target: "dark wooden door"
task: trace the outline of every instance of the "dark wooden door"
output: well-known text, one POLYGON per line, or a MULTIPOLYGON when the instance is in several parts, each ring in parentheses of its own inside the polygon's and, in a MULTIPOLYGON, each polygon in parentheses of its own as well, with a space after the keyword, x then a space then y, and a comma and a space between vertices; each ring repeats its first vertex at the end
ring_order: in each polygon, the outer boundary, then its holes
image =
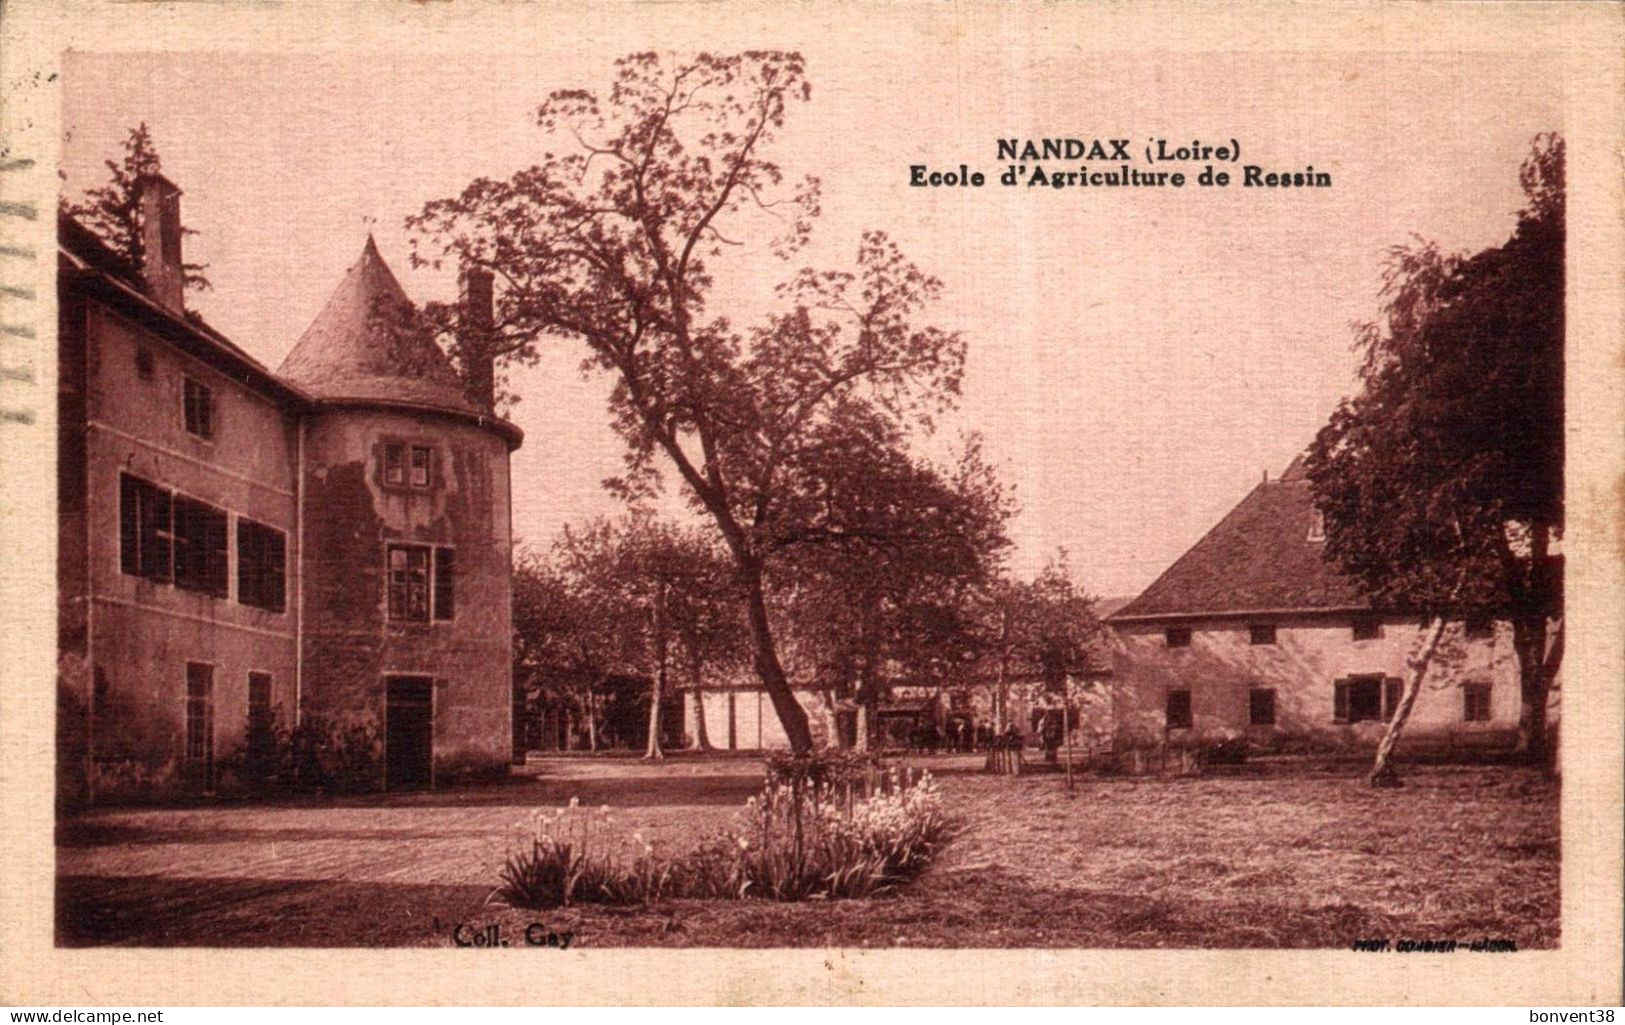
POLYGON ((388 790, 408 790, 427 789, 431 784, 433 733, 433 679, 428 677, 408 676, 386 677, 385 785, 388 790))

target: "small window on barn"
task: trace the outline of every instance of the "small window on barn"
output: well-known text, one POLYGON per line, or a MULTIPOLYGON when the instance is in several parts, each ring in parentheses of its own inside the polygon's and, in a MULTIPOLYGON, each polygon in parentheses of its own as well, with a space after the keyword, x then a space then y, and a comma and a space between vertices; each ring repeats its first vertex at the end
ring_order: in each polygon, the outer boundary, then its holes
POLYGON ((410 484, 416 488, 426 488, 430 486, 432 479, 432 451, 430 447, 414 445, 410 449, 410 484))
POLYGON ((214 434, 214 409, 211 389, 194 379, 186 376, 183 383, 183 404, 185 429, 190 433, 202 439, 211 439, 214 434))
POLYGON ((1311 509, 1307 540, 1313 542, 1325 541, 1325 521, 1324 514, 1318 509, 1311 509))
POLYGON ((176 496, 173 507, 174 583, 177 587, 200 592, 219 598, 228 597, 227 516, 224 511, 191 498, 176 496))
POLYGON ((1249 629, 1249 636, 1251 645, 1274 645, 1276 641, 1276 628, 1274 624, 1250 624, 1249 629))
POLYGON ((1276 691, 1272 688, 1252 688, 1249 692, 1249 721, 1252 726, 1273 726, 1276 722, 1276 691))
POLYGON ((1192 727, 1192 696, 1190 690, 1172 690, 1167 693, 1165 714, 1167 729, 1176 729, 1192 727))
POLYGON ((1494 637, 1494 624, 1493 617, 1488 614, 1477 613, 1466 616, 1465 633, 1468 638, 1475 639, 1486 639, 1494 637))
POLYGON ((122 572, 160 582, 169 582, 172 578, 171 496, 169 492, 137 477, 122 473, 120 480, 120 557, 122 572))
POLYGON ((399 443, 385 443, 382 449, 382 461, 381 476, 383 483, 390 485, 404 485, 406 480, 405 461, 405 446, 399 443))
POLYGON ((434 608, 432 617, 437 620, 451 620, 455 614, 455 550, 449 547, 435 547, 434 552, 433 581, 434 608))
POLYGON ((1381 622, 1376 616, 1361 616, 1354 619, 1352 623, 1352 636, 1355 641, 1379 639, 1382 635, 1381 622))
POLYGON ((139 379, 146 381, 153 380, 155 373, 155 362, 151 351, 144 348, 138 348, 135 354, 135 366, 139 379))
POLYGON ((388 610, 390 620, 427 621, 429 617, 429 548, 417 545, 391 545, 388 549, 388 610))
POLYGON ((1381 721, 1391 716, 1393 708, 1397 703, 1397 688, 1390 685, 1399 683, 1374 676, 1358 676, 1336 681, 1334 685, 1334 718, 1337 722, 1350 724, 1369 721, 1381 721))
POLYGON ((1492 688, 1490 684, 1481 682, 1470 682, 1463 685, 1464 707, 1464 722, 1486 722, 1492 719, 1491 704, 1492 688))
POLYGON ((1187 626, 1170 626, 1165 629, 1165 645, 1170 648, 1187 647, 1191 645, 1192 633, 1191 628, 1187 626))
POLYGON ((286 541, 284 531, 239 517, 237 531, 238 561, 238 603, 281 613, 285 608, 286 541))

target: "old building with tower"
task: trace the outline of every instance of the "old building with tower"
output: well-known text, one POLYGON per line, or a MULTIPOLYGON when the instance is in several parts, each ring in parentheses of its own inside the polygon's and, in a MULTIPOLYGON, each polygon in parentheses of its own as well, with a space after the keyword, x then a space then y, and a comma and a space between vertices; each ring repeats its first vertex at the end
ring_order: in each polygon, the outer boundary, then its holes
MULTIPOLYGON (((59 773, 64 793, 98 798, 212 790, 238 782, 247 752, 271 750, 301 729, 307 746, 340 753, 364 786, 422 789, 455 777, 503 772, 512 758, 510 453, 521 443, 520 430, 494 413, 490 361, 455 370, 369 237, 359 257, 277 371, 271 371, 184 306, 179 189, 155 176, 142 182, 139 266, 69 217, 59 224, 59 773)), ((463 277, 462 331, 490 326, 491 279, 477 272, 463 277)))

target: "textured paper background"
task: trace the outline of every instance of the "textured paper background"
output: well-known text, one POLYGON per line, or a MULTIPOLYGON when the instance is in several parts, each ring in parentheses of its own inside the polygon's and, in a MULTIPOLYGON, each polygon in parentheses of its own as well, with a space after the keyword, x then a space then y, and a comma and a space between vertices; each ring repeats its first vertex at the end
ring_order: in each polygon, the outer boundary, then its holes
MULTIPOLYGON (((0 883, 0 999, 16 1004, 411 1003, 879 1003, 883 1002, 1152 1003, 1430 1003, 1592 1004, 1620 1002, 1622 742, 1625 699, 1620 647, 1625 483, 1623 451, 1621 137, 1625 8, 1618 5, 1449 6, 1225 5, 1070 6, 769 4, 293 5, 48 4, 10 3, 0 13, 3 242, 37 255, 0 261, 0 303, 5 365, 31 365, 34 379, 0 381, 0 622, 6 639, 0 671, 0 761, 5 867, 0 883), (1277 951, 832 951, 579 950, 552 952, 213 950, 58 950, 52 945, 54 632, 54 222, 62 51, 345 54, 423 63, 438 55, 531 54, 587 49, 605 58, 652 47, 676 52, 812 45, 885 53, 900 79, 985 73, 988 104, 1022 81, 1023 68, 1079 66, 1078 75, 1109 77, 1114 66, 1150 67, 1215 51, 1269 62, 1280 54, 1425 54, 1430 61, 1498 59, 1554 71, 1527 84, 1560 98, 1569 156, 1568 588, 1570 644, 1564 667, 1562 949, 1552 952, 1436 958, 1277 951)), ((1122 122, 1108 109, 1094 125, 1011 123, 1007 134, 1106 131, 1122 122)), ((989 139, 945 140, 933 161, 961 151, 985 160, 989 139)), ((1033 359, 1018 331, 976 343, 1009 346, 1012 361, 1033 359)), ((914 153, 884 154, 874 174, 896 177, 914 153)), ((840 126, 830 124, 831 159, 840 159, 840 126)), ((532 86, 515 83, 516 102, 531 103, 532 86)), ((1087 402, 1090 397, 1055 394, 1044 401, 1087 402)))

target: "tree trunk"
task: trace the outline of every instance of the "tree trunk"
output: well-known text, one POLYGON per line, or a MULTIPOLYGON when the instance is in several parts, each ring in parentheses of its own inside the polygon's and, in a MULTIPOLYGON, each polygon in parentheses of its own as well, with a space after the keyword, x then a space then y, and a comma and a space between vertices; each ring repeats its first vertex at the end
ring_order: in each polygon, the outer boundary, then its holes
POLYGON ((857 704, 855 724, 854 750, 861 752, 868 752, 870 745, 870 739, 871 721, 869 705, 867 700, 859 700, 857 704))
POLYGON ((598 748, 597 727, 597 713, 594 692, 589 688, 586 696, 587 722, 589 751, 596 752, 598 748))
POLYGON ((804 710, 796 699, 777 654, 769 620, 760 565, 748 562, 740 566, 739 573, 747 594, 747 608, 753 641, 755 669, 773 705, 793 752, 799 755, 811 753, 813 745, 808 719, 804 710))
POLYGON ((1378 747, 1373 767, 1367 778, 1369 785, 1376 787, 1394 787, 1400 785, 1400 780, 1391 763, 1392 753, 1414 705, 1431 660, 1439 645, 1446 623, 1445 617, 1441 614, 1435 616, 1423 646, 1409 662, 1410 672, 1398 707, 1393 713, 1388 727, 1378 747))
POLYGON ((666 583, 662 580, 658 586, 653 612, 656 662, 655 671, 652 676, 651 703, 645 759, 663 760, 664 756, 660 741, 661 705, 665 691, 667 658, 667 651, 665 621, 666 583))
POLYGON ((698 660, 690 656, 690 673, 691 691, 694 709, 692 734, 694 748, 703 752, 710 752, 714 750, 708 736, 702 686, 702 676, 698 660))
POLYGON ((1552 766, 1553 754, 1548 741, 1547 716, 1551 684, 1562 660, 1561 625, 1551 651, 1547 651, 1548 624, 1543 615, 1513 620, 1514 644, 1519 664, 1521 708, 1515 752, 1533 764, 1552 766))

